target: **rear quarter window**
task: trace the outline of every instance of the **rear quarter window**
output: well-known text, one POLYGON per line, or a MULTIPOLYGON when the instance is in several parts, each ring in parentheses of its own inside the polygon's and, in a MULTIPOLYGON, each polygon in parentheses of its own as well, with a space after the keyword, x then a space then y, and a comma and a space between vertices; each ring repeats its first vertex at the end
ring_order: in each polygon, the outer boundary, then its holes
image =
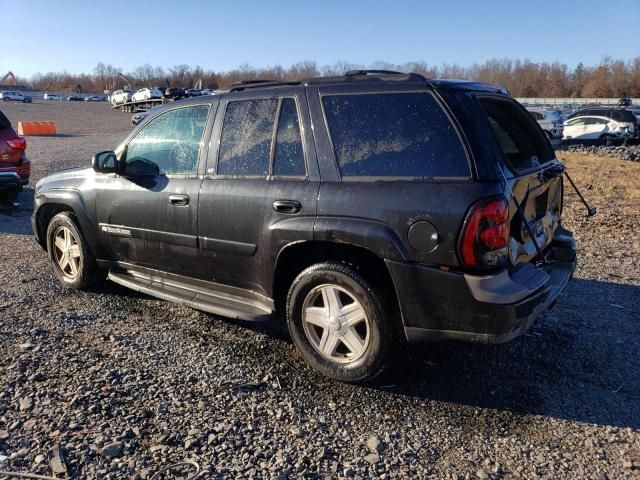
POLYGON ((410 177, 417 178, 452 177, 470 177, 470 171, 467 156, 457 132, 442 108, 429 92, 409 92, 405 93, 379 93, 352 95, 323 95, 322 102, 341 177, 410 177))

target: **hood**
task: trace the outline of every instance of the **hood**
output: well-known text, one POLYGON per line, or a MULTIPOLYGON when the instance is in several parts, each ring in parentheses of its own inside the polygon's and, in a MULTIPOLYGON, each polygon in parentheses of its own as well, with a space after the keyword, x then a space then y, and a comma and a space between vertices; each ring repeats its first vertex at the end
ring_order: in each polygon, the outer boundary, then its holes
POLYGON ((82 179, 94 176, 95 172, 92 167, 75 167, 61 170, 48 176, 43 178, 36 183, 36 189, 44 185, 57 182, 61 180, 67 180, 75 178, 82 179))

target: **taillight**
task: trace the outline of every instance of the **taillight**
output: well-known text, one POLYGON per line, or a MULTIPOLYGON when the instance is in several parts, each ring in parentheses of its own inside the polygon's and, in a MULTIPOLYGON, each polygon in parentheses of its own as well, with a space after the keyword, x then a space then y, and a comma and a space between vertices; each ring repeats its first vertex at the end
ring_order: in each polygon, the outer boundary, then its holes
POLYGON ((18 136, 13 138, 6 140, 7 144, 13 149, 20 150, 26 150, 27 145, 26 140, 24 137, 18 136))
POLYGON ((510 231, 508 222, 509 218, 508 201, 503 197, 495 197, 478 201, 471 209, 465 222, 459 244, 459 251, 464 266, 473 267, 481 266, 486 267, 496 266, 506 263, 510 231))

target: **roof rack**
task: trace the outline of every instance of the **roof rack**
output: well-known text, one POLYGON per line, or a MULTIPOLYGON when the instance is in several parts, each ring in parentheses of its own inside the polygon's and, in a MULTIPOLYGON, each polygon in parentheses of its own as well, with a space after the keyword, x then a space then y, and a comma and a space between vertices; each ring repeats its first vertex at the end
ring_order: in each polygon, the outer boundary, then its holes
POLYGON ((344 76, 368 75, 407 75, 406 73, 395 71, 387 70, 365 69, 358 70, 351 70, 346 72, 344 76))
POLYGON ((266 79, 260 79, 242 80, 231 85, 229 92, 241 91, 250 89, 265 88, 281 86, 312 85, 320 85, 332 83, 347 82, 358 80, 367 81, 375 81, 375 78, 365 78, 368 76, 383 75, 396 76, 399 81, 406 79, 410 81, 419 82, 425 82, 431 85, 430 81, 422 75, 417 73, 408 73, 386 70, 351 70, 341 76, 331 77, 321 77, 302 79, 301 80, 281 81, 266 79))
POLYGON ((243 80, 232 84, 228 92, 241 91, 246 89, 270 87, 275 86, 298 85, 302 83, 299 81, 280 81, 269 79, 253 79, 249 80, 243 80))

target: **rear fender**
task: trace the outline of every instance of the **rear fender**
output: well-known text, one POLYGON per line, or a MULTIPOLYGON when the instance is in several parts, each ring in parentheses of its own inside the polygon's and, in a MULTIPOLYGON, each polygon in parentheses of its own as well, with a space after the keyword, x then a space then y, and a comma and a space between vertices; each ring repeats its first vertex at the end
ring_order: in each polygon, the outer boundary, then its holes
POLYGON ((372 252, 382 259, 401 261, 409 259, 409 253, 406 246, 394 231, 384 224, 362 219, 328 217, 317 219, 314 230, 314 240, 341 243, 362 247, 372 252))

